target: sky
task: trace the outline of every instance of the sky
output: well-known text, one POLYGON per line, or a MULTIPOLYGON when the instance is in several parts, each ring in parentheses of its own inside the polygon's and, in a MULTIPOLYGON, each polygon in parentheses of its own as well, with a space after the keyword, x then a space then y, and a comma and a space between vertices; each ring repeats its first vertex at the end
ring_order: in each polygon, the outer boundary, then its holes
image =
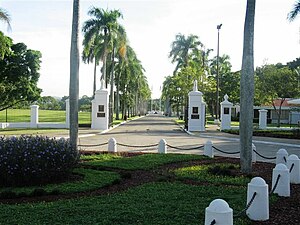
MULTIPOLYGON (((230 56, 233 71, 241 70, 244 22, 246 7, 246 0, 118 0, 109 0, 98 1, 80 0, 80 30, 82 25, 89 17, 86 12, 93 6, 108 9, 118 9, 123 13, 123 19, 119 21, 125 26, 129 41, 143 65, 152 93, 152 98, 160 98, 160 88, 166 76, 171 75, 175 67, 168 56, 171 49, 171 44, 175 39, 175 35, 179 33, 186 35, 193 34, 199 36, 199 40, 208 48, 214 49, 210 56, 214 57, 217 53, 217 25, 222 23, 223 25, 220 31, 220 55, 226 54, 230 56)), ((0 24, 0 30, 13 39, 14 43, 23 42, 31 49, 38 50, 42 52, 42 61, 38 86, 43 89, 42 96, 56 96, 60 97, 68 95, 70 74, 69 70, 72 12, 72 0, 0 0, 0 7, 5 9, 10 13, 12 30, 8 31, 4 23, 0 24)), ((286 18, 296 0, 257 0, 256 3, 254 52, 255 66, 260 66, 267 63, 285 63, 300 57, 300 15, 295 21, 290 23, 286 18)), ((80 62, 80 84, 79 96, 85 95, 92 96, 93 84, 93 65, 80 62)), ((98 79, 97 88, 100 88, 100 67, 97 72, 98 79)), ((80 39, 81 44, 83 35, 81 32, 80 39)))

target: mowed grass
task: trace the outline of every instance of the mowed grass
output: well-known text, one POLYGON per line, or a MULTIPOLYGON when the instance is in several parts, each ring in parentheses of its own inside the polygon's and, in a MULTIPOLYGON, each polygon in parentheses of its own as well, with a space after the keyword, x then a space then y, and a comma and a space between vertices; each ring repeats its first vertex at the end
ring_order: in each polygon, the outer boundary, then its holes
POLYGON ((205 156, 198 155, 178 154, 145 154, 133 157, 124 157, 106 154, 102 154, 98 155, 86 156, 81 157, 87 161, 82 164, 97 167, 110 167, 129 170, 146 170, 153 169, 164 164, 177 162, 194 160, 205 159, 209 159, 205 156))
MULTIPOLYGON (((66 112, 61 110, 39 110, 39 122, 50 122, 61 123, 65 123, 66 117, 66 112)), ((30 122, 30 109, 8 109, 7 112, 7 122, 30 122)), ((91 113, 89 112, 79 112, 79 123, 82 124, 91 123, 91 113)), ((4 110, 5 111, 0 111, 0 122, 6 122, 6 111, 4 110)))
MULTIPOLYGON (((211 201, 217 198, 225 199, 234 210, 234 212, 240 211, 245 206, 246 196, 246 189, 244 188, 207 186, 193 186, 180 183, 156 182, 132 188, 124 192, 96 197, 87 197, 69 200, 63 200, 52 202, 33 203, 13 205, 0 204, 0 224, 8 225, 13 224, 35 225, 38 224, 89 224, 108 225, 115 224, 122 225, 137 224, 150 225, 154 224, 167 225, 171 224, 176 225, 180 225, 184 224, 195 225, 204 224, 205 209, 211 201)), ((236 225, 250 224, 247 218, 242 220, 234 220, 236 225)))
POLYGON ((75 168, 74 172, 82 176, 82 179, 54 184, 50 184, 42 186, 18 187, 0 187, 0 193, 8 191, 13 192, 17 194, 22 193, 26 193, 27 195, 31 193, 36 189, 42 188, 45 192, 50 193, 56 191, 62 194, 73 193, 85 191, 89 191, 97 189, 113 183, 120 179, 120 175, 116 173, 107 171, 101 171, 79 168, 75 168))

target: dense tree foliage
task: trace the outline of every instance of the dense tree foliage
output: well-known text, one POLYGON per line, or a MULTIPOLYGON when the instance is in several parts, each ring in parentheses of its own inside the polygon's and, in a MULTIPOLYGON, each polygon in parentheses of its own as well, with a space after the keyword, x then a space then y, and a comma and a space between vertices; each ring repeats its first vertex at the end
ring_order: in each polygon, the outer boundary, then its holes
POLYGON ((27 46, 23 43, 13 44, 11 40, 0 33, 1 39, 5 40, 6 46, 5 50, 4 50, 2 59, 0 59, 0 111, 13 106, 18 103, 23 101, 27 101, 32 102, 37 100, 40 96, 41 90, 37 87, 37 83, 40 75, 39 73, 40 65, 41 53, 38 51, 27 49, 27 46))
POLYGON ((101 79, 105 80, 106 87, 108 87, 108 83, 110 83, 110 101, 111 116, 114 110, 118 118, 115 119, 119 119, 119 112, 122 112, 122 116, 123 118, 129 114, 140 114, 145 112, 140 111, 146 100, 150 98, 151 94, 147 80, 144 74, 144 70, 133 49, 129 46, 125 29, 117 20, 123 16, 119 10, 106 10, 94 7, 87 13, 92 17, 85 22, 83 28, 84 36, 83 47, 84 45, 83 58, 84 62, 89 63, 94 62, 94 92, 96 88, 95 84, 96 76, 96 69, 102 60, 101 79), (116 86, 116 93, 114 93, 114 86, 116 86), (116 96, 116 101, 114 101, 114 96, 116 96))

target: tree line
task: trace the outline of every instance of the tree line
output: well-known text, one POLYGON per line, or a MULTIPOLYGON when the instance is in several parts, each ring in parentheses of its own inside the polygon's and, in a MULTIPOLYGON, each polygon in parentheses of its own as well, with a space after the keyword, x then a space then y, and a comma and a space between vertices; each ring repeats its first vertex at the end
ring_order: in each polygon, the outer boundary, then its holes
MULTIPOLYGON (((84 35, 83 43, 82 44, 84 48, 81 56, 83 63, 94 64, 94 77, 91 97, 85 95, 80 99, 78 99, 78 110, 88 109, 95 92, 96 88, 97 71, 100 72, 99 80, 104 80, 105 88, 110 88, 110 93, 109 104, 111 109, 111 116, 116 113, 118 120, 121 112, 122 118, 127 117, 131 114, 140 114, 139 110, 151 96, 151 92, 145 75, 145 71, 133 48, 129 44, 125 28, 121 25, 119 20, 122 18, 122 13, 118 10, 105 10, 100 8, 92 7, 88 12, 90 19, 84 22, 82 28, 84 35), (86 101, 89 100, 88 104, 81 104, 81 101, 86 101)), ((64 102, 50 96, 41 97, 42 90, 36 86, 40 75, 39 72, 42 54, 39 51, 29 50, 24 43, 13 44, 13 40, 0 32, 0 40, 1 44, 0 53, 0 111, 10 107, 26 107, 32 104, 39 104, 41 109, 63 109, 64 102)), ((0 9, 0 19, 6 21, 10 27, 10 18, 8 13, 4 9, 0 9)))
MULTIPOLYGON (((207 103, 207 109, 213 118, 216 114, 216 94, 217 84, 216 80, 217 68, 217 57, 210 57, 213 49, 206 49, 203 43, 199 42, 199 37, 193 34, 186 36, 182 34, 177 34, 174 41, 171 46, 171 50, 169 55, 175 65, 175 69, 172 75, 167 76, 163 84, 162 97, 166 104, 166 112, 170 115, 172 110, 177 116, 181 115, 186 102, 186 97, 193 87, 193 81, 197 79, 198 85, 198 89, 203 93, 205 102, 207 103)), ((265 105, 269 105, 273 107, 278 115, 278 121, 280 121, 281 107, 286 98, 295 98, 300 97, 300 57, 284 65, 282 63, 272 64, 266 64, 256 68, 254 74, 255 86, 254 105, 258 106, 265 105), (279 107, 274 105, 274 99, 281 99, 281 104, 279 107)), ((223 95, 228 94, 232 103, 236 104, 240 104, 240 87, 241 71, 232 71, 232 67, 229 55, 221 55, 219 59, 219 102, 223 102, 223 95)))

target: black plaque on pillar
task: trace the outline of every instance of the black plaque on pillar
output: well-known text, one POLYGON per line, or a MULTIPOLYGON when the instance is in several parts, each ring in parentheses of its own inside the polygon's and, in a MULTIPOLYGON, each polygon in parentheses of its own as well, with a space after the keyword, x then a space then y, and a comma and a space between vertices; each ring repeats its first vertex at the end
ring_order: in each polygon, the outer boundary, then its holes
POLYGON ((97 117, 105 117, 105 113, 97 113, 97 117))
POLYGON ((104 105, 98 105, 98 112, 104 112, 104 105))
POLYGON ((199 114, 192 114, 191 117, 191 119, 199 119, 199 114))
POLYGON ((229 114, 229 108, 225 107, 227 108, 224 108, 224 114, 229 114))

